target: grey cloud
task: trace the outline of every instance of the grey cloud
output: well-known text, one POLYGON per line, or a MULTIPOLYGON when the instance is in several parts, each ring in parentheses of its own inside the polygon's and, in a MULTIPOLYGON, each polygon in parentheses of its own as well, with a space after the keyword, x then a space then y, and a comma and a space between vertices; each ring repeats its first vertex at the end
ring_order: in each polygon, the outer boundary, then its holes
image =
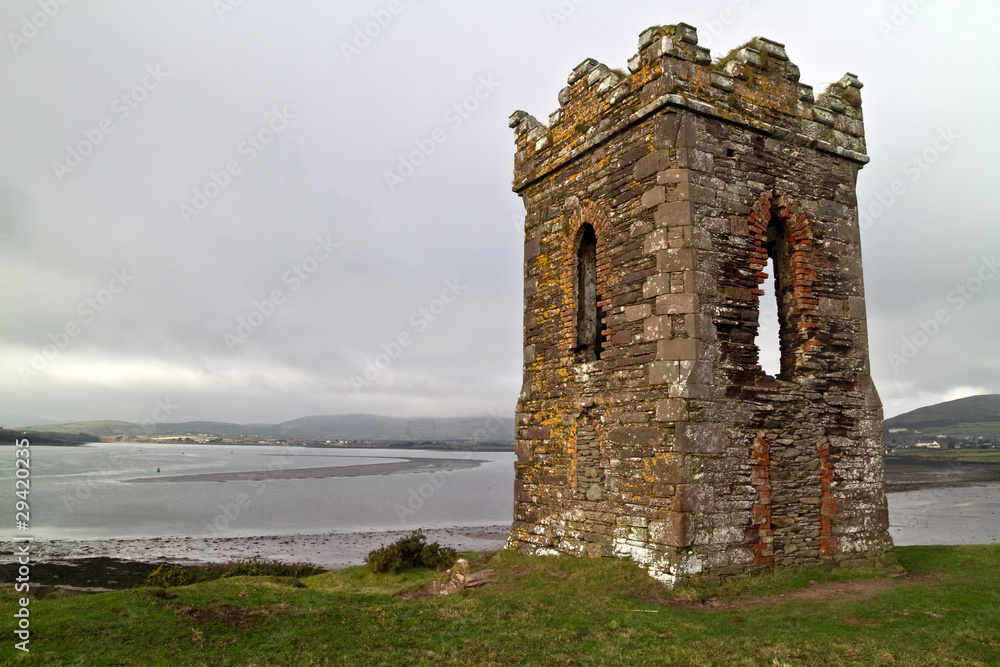
MULTIPOLYGON (((461 415, 512 410, 520 384, 522 234, 515 221, 524 209, 510 190, 513 145, 506 116, 518 107, 547 118, 570 69, 588 56, 622 68, 647 25, 685 21, 698 27, 716 57, 757 33, 784 42, 806 81, 820 89, 850 69, 862 78, 871 162, 859 175, 859 205, 884 207, 863 235, 874 371, 890 414, 975 388, 997 392, 995 338, 1000 280, 989 284, 907 363, 894 369, 888 356, 946 301, 950 290, 974 271, 981 256, 1000 251, 1000 232, 987 197, 996 178, 995 88, 982 85, 980 63, 992 62, 997 8, 975 3, 927 3, 883 36, 893 6, 883 3, 705 2, 604 2, 408 3, 348 62, 343 49, 386 3, 245 2, 220 16, 206 2, 134 3, 110 1, 66 4, 34 37, 0 55, 0 81, 6 93, 0 116, 0 278, 5 286, 0 295, 0 389, 7 423, 52 419, 147 418, 157 398, 169 397, 181 406, 175 418, 276 422, 308 414, 362 411, 398 415, 461 415), (38 377, 22 383, 17 370, 72 320, 81 330, 38 377), (369 387, 354 391, 350 379, 404 331, 414 339, 369 387), (89 322, 77 309, 125 266, 136 279, 89 322), (421 332, 410 318, 456 276, 469 287, 421 332), (961 137, 914 181, 906 161, 928 149, 942 128, 953 128, 961 137), (285 299, 231 352, 225 337, 278 289, 285 299), (100 129, 105 118, 115 126, 61 181, 52 163, 100 129), (341 245, 295 288, 285 273, 309 257, 321 237, 341 245), (394 191, 385 177, 439 129, 444 136, 394 191), (296 116, 259 151, 242 150, 249 135, 266 136, 276 108, 296 116), (187 223, 179 210, 214 183, 219 192, 187 223), (878 197, 902 178, 907 190, 887 206, 878 197), (448 113, 477 93, 474 109, 448 113), (240 173, 220 176, 235 161, 240 173), (154 82, 148 67, 167 73, 154 82)), ((0 25, 18 35, 37 2, 4 2, 0 25)))

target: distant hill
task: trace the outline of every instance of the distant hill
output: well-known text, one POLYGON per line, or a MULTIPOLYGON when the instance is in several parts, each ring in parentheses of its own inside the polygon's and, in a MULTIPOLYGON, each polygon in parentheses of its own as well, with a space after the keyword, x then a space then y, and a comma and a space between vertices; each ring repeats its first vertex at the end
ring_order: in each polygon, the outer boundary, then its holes
POLYGON ((958 435, 990 435, 1000 433, 1000 394, 990 394, 964 398, 928 406, 885 420, 884 424, 885 428, 903 428, 928 432, 934 431, 958 435))
POLYGON ((292 420, 272 427, 272 432, 278 436, 306 438, 311 437, 324 437, 328 439, 442 441, 487 439, 495 441, 514 442, 514 420, 510 418, 489 421, 492 431, 486 429, 486 418, 396 418, 365 414, 314 416, 292 420))
POLYGON ((58 424, 46 424, 34 426, 28 426, 16 430, 43 432, 51 434, 66 434, 70 435, 85 434, 101 437, 116 435, 133 435, 148 434, 150 431, 144 427, 130 422, 111 420, 99 420, 95 421, 87 421, 58 424))
POLYGON ((223 422, 199 421, 176 423, 164 423, 149 427, 122 421, 90 421, 56 425, 42 425, 28 428, 55 434, 89 433, 103 438, 120 435, 131 436, 210 434, 220 436, 253 436, 326 440, 410 441, 430 442, 485 441, 513 443, 514 439, 514 418, 400 418, 366 414, 309 416, 277 424, 236 424, 223 422))
POLYGON ((16 440, 25 439, 29 440, 32 445, 80 445, 95 441, 95 436, 84 433, 42 433, 21 429, 6 429, 0 428, 0 444, 7 445, 13 445, 16 440))

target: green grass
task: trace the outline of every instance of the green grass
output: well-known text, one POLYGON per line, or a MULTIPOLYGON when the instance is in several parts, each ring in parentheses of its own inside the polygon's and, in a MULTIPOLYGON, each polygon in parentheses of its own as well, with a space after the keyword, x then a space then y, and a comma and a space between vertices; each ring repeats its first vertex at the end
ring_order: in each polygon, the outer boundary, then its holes
MULTIPOLYGON (((877 573, 798 569, 766 577, 733 579, 714 589, 692 587, 673 594, 666 593, 633 564, 612 559, 532 558, 504 551, 491 561, 495 580, 486 586, 447 597, 403 598, 400 593, 413 592, 440 575, 419 569, 378 576, 362 566, 297 580, 278 577, 236 577, 169 589, 140 589, 31 602, 32 654, 19 655, 8 638, 0 647, 2 664, 211 665, 617 665, 1000 665, 1000 545, 959 547, 910 547, 897 549, 899 560, 912 577, 864 599, 798 599, 795 592, 814 582, 840 587, 882 584, 877 573)), ((0 599, 0 614, 10 623, 14 596, 6 591, 0 599)))

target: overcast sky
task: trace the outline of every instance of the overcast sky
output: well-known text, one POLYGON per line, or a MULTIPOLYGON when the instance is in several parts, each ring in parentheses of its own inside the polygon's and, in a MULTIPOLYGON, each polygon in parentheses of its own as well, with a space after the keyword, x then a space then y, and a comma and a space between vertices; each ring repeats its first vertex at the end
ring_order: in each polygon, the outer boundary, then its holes
POLYGON ((684 21, 694 26, 716 58, 757 34, 781 42, 818 92, 850 70, 861 78, 870 157, 859 181, 873 374, 889 416, 938 401, 980 393, 1000 393, 999 229, 994 201, 998 172, 997 3, 945 0, 884 2, 672 1, 345 2, 240 0, 105 1, 5 0, 0 6, 4 43, 0 63, 0 424, 82 419, 280 421, 310 414, 362 412, 408 416, 512 414, 521 378, 522 204, 510 190, 514 147, 507 116, 519 108, 546 120, 571 69, 588 56, 623 69, 645 27, 684 21), (400 158, 419 150, 417 164, 400 165, 400 158))

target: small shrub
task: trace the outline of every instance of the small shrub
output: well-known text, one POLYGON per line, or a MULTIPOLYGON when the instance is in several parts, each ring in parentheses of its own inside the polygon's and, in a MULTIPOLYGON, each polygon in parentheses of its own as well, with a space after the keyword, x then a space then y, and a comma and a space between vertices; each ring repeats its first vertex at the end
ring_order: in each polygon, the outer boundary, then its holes
POLYGON ((437 542, 428 544, 422 532, 418 530, 412 532, 409 536, 401 538, 388 546, 383 546, 369 553, 365 562, 374 573, 392 572, 411 567, 423 567, 440 570, 450 567, 457 560, 457 554, 454 549, 447 547, 441 547, 437 542))
POLYGON ((324 572, 324 569, 305 563, 286 564, 276 560, 268 561, 259 561, 253 559, 246 561, 238 561, 230 566, 219 576, 223 577, 244 576, 275 576, 301 578, 324 572))
POLYGON ((158 568, 148 575, 145 581, 145 586, 164 588, 189 585, 195 582, 195 577, 188 571, 184 569, 164 565, 160 565, 158 568))
POLYGON ((266 569, 261 563, 256 560, 249 560, 247 561, 238 561, 229 567, 226 571, 221 574, 221 578, 226 578, 238 576, 264 576, 267 574, 266 569))

